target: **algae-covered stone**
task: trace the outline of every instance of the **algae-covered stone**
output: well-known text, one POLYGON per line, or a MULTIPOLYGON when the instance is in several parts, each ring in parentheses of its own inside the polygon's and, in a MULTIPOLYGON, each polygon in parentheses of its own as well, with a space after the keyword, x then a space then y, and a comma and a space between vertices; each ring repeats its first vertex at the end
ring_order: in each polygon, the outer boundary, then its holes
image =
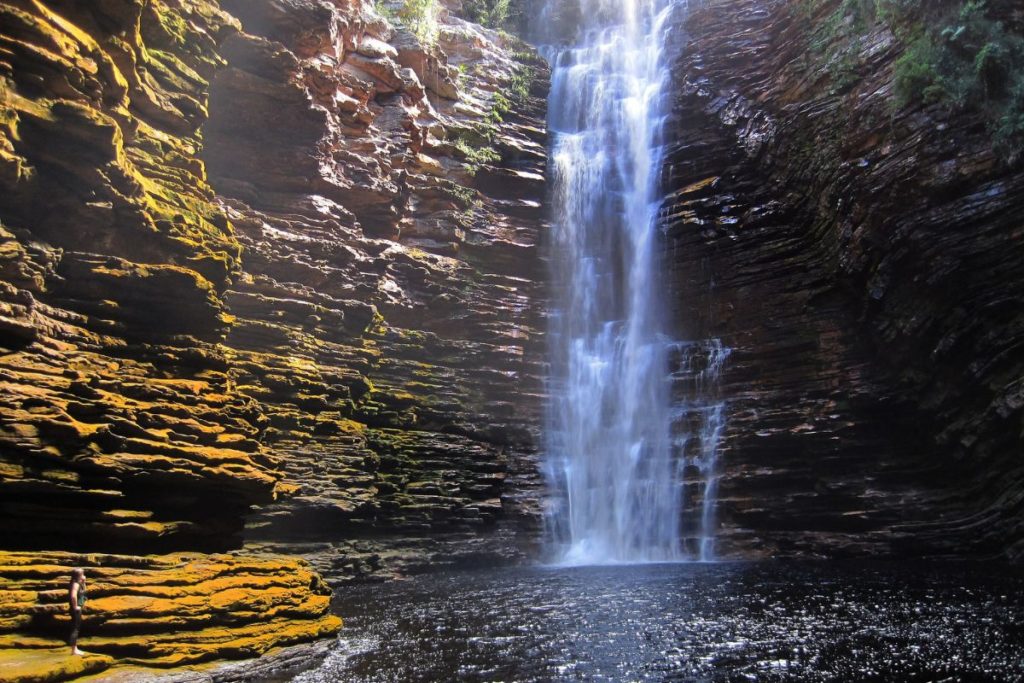
POLYGON ((89 653, 83 656, 73 656, 67 647, 40 649, 0 649, 0 679, 8 683, 54 683, 104 671, 112 665, 114 661, 111 657, 89 653))
MULTIPOLYGON (((33 1, 0 6, 0 182, 0 492, 0 546, 23 548, 75 548, 139 553, 238 548, 248 533, 390 534, 411 529, 452 532, 497 524, 505 513, 502 476, 517 468, 525 491, 539 491, 532 439, 542 403, 540 219, 541 188, 472 178, 453 134, 485 126, 494 139, 491 175, 542 176, 546 160, 540 91, 496 121, 501 92, 510 88, 530 49, 496 32, 445 16, 438 46, 421 45, 362 3, 308 3, 273 0, 138 0, 86 3, 33 1)), ((154 587, 151 594, 96 595, 111 628, 199 620, 199 593, 181 601, 154 587)), ((218 615, 309 611, 323 595, 288 603, 286 585, 260 590, 266 604, 250 605, 226 588, 213 601, 218 615)), ((3 612, 0 622, 21 629, 23 618, 3 612)))
MULTIPOLYGON (((330 590, 303 560, 274 556, 203 555, 192 553, 157 556, 78 555, 63 553, 0 553, 0 662, 15 662, 20 651, 58 672, 68 665, 63 659, 48 656, 70 627, 66 609, 66 586, 71 567, 85 568, 90 599, 83 614, 81 648, 91 653, 101 653, 89 666, 108 665, 113 661, 163 667, 259 655, 273 648, 328 637, 340 628, 341 620, 330 613, 330 590), (3 617, 10 614, 30 615, 32 620, 15 622, 3 617)), ((88 672, 84 670, 68 671, 66 678, 88 672)))

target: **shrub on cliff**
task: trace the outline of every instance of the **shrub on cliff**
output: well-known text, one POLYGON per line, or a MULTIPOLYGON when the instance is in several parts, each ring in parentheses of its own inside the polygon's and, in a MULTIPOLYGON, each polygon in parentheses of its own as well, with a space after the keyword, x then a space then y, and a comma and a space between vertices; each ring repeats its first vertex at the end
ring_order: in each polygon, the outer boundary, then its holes
POLYGON ((521 8, 510 0, 464 0, 463 7, 466 18, 489 28, 500 29, 510 29, 517 25, 521 16, 521 8))
POLYGON ((442 7, 439 0, 403 0, 397 10, 394 9, 397 3, 389 2, 385 0, 376 0, 375 7, 377 13, 392 22, 400 23, 416 36, 423 45, 430 46, 436 42, 439 30, 438 21, 442 7))
POLYGON ((937 11, 934 5, 915 9, 911 0, 877 0, 881 3, 898 5, 897 10, 886 15, 894 24, 894 29, 908 41, 907 49, 895 64, 895 88, 898 105, 903 106, 914 102, 943 103, 958 111, 979 111, 990 129, 996 149, 1008 162, 1015 163, 1024 149, 1024 37, 1007 28, 1004 22, 993 17, 986 0, 971 0, 937 11))
POLYGON ((994 148, 1008 163, 1016 163, 1024 153, 1024 39, 1018 26, 1008 26, 1004 18, 1013 17, 1012 0, 840 0, 822 12, 822 6, 814 0, 801 0, 802 11, 815 22, 809 45, 812 54, 827 64, 834 92, 844 92, 858 81, 866 38, 882 21, 904 45, 904 52, 896 62, 894 73, 895 104, 900 108, 916 103, 944 105, 955 112, 978 112, 991 133, 994 148))
MULTIPOLYGON (((488 28, 506 32, 520 37, 524 37, 537 34, 538 24, 537 18, 548 0, 463 0, 459 16, 488 28)), ((579 3, 560 3, 561 5, 570 4, 575 5, 579 3)))

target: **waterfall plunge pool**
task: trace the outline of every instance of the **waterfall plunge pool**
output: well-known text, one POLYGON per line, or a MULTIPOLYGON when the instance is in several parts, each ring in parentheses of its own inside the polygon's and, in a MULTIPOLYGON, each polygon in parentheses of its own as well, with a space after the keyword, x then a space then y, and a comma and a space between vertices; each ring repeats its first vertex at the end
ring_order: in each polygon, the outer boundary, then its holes
POLYGON ((569 568, 525 568, 424 575, 393 583, 342 588, 334 609, 347 620, 335 651, 317 668, 268 680, 310 683, 345 681, 843 681, 1024 681, 1024 576, 1010 567, 962 563, 772 562, 636 565, 569 568))

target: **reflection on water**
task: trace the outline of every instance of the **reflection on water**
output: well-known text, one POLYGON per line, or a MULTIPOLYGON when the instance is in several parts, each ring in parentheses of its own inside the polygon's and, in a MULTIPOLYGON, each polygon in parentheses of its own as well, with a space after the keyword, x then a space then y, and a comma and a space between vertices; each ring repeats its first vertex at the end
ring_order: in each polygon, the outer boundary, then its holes
POLYGON ((308 682, 347 681, 637 681, 1024 681, 1024 579, 1007 569, 970 565, 891 565, 852 563, 774 563, 659 565, 563 569, 523 569, 426 576, 391 584, 344 589, 336 610, 347 620, 338 651, 317 669, 299 674, 295 680, 308 682))

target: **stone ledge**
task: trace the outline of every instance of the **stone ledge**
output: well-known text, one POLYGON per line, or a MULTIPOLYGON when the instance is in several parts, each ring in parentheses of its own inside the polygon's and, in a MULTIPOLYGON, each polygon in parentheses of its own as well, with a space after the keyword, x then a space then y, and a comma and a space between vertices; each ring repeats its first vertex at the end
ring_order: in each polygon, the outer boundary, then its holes
POLYGON ((84 656, 72 656, 66 647, 28 650, 0 649, 0 679, 12 683, 48 683, 52 681, 63 681, 104 671, 113 663, 113 659, 105 656, 89 654, 84 656))
POLYGON ((0 553, 0 662, 9 662, 21 680, 64 680, 117 664, 161 668, 189 666, 217 660, 259 657, 279 647, 319 640, 337 633, 342 621, 330 613, 330 590, 303 560, 271 556, 206 555, 189 553, 141 557, 53 553, 0 553), (85 609, 80 646, 91 655, 73 666, 59 657, 69 625, 65 604, 65 587, 71 569, 77 565, 86 569, 89 599, 85 609), (27 665, 17 669, 14 664, 26 657, 27 665))

